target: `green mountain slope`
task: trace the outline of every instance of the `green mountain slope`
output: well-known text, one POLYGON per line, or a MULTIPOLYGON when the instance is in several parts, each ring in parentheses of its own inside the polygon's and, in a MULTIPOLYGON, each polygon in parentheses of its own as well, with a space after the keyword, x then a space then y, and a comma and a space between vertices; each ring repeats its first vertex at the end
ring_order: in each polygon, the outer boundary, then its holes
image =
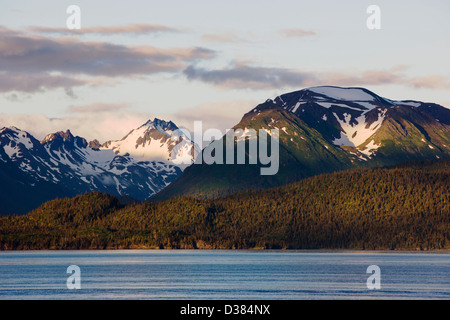
POLYGON ((385 120, 378 131, 367 140, 361 147, 362 148, 368 145, 371 141, 380 146, 376 151, 372 161, 380 165, 386 165, 395 164, 404 161, 431 159, 442 159, 449 158, 450 154, 450 126, 437 120, 428 114, 421 111, 415 107, 405 106, 397 106, 397 107, 389 109, 385 120))

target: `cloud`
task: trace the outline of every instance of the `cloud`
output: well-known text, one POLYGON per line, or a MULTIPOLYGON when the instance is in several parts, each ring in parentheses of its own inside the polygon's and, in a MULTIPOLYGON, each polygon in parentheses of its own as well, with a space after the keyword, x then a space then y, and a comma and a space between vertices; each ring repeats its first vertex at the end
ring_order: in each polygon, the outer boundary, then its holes
POLYGON ((3 93, 13 91, 17 91, 29 93, 58 88, 62 88, 67 89, 66 92, 69 95, 73 94, 70 88, 74 86, 81 86, 89 83, 89 81, 61 75, 54 75, 45 73, 41 74, 31 74, 31 75, 0 72, 0 93, 3 93))
POLYGON ((250 65, 246 63, 239 63, 226 68, 209 70, 189 65, 183 72, 191 82, 195 80, 204 82, 220 88, 233 89, 250 89, 254 90, 267 89, 283 89, 292 88, 296 89, 303 87, 322 85, 357 86, 395 84, 418 88, 439 89, 450 88, 450 84, 445 77, 438 75, 433 75, 421 77, 409 76, 405 74, 406 66, 400 65, 387 69, 344 72, 319 72, 301 71, 284 68, 259 67, 250 65))
POLYGON ((179 73, 190 63, 205 59, 212 59, 215 55, 215 51, 199 47, 175 48, 160 48, 149 46, 131 46, 121 45, 104 42, 86 42, 72 37, 52 38, 27 34, 18 31, 0 27, 0 73, 3 77, 0 81, 0 92, 16 91, 35 92, 57 88, 65 88, 67 94, 73 96, 73 91, 68 88, 99 82, 98 77, 132 77, 147 76, 160 73, 179 73))
POLYGON ((382 70, 370 70, 359 72, 355 72, 351 74, 343 72, 336 72, 324 73, 320 74, 320 78, 329 83, 342 86, 356 86, 373 85, 394 84, 392 83, 401 84, 405 82, 405 78, 404 74, 398 72, 397 67, 392 69, 382 70))
POLYGON ((315 36, 316 34, 316 32, 315 31, 307 30, 296 28, 289 28, 291 29, 287 29, 279 30, 279 33, 289 38, 298 37, 304 37, 315 36))
POLYGON ((36 33, 53 34, 59 34, 68 35, 81 34, 79 35, 88 34, 115 35, 120 34, 133 34, 137 35, 144 34, 160 33, 173 32, 182 32, 178 29, 162 25, 152 24, 146 24, 142 23, 140 24, 132 24, 120 26, 105 26, 83 27, 80 29, 69 30, 68 28, 58 28, 48 27, 32 26, 27 28, 28 31, 36 33))
POLYGON ((231 89, 237 89, 241 88, 248 89, 270 89, 279 88, 287 86, 294 86, 298 87, 307 85, 317 79, 312 73, 292 71, 284 68, 275 68, 257 67, 240 64, 228 68, 213 70, 207 70, 202 68, 198 68, 191 65, 183 71, 189 80, 198 80, 220 87, 231 89))
POLYGON ((95 113, 78 113, 70 116, 58 118, 50 118, 42 114, 10 114, 0 113, 0 128, 5 127, 14 126, 31 134, 39 140, 42 140, 47 134, 70 129, 73 134, 86 138, 89 141, 97 139, 101 142, 123 138, 129 131, 145 123, 146 119, 144 114, 129 112, 113 112, 95 113))
POLYGON ((0 33, 0 64, 2 71, 20 73, 57 72, 76 74, 111 76, 124 76, 150 74, 165 72, 173 72, 183 67, 184 62, 199 59, 205 59, 213 57, 214 53, 210 50, 202 48, 176 48, 164 49, 148 46, 133 47, 102 42, 83 42, 73 38, 64 38, 56 39, 26 35, 18 36, 5 35, 0 33))
POLYGON ((431 89, 435 88, 450 89, 450 80, 440 75, 428 75, 430 76, 417 77, 410 79, 409 80, 409 84, 416 88, 420 88, 431 89))
POLYGON ((331 83, 344 86, 357 86, 372 85, 395 84, 407 86, 415 88, 438 89, 450 89, 450 82, 444 77, 440 75, 430 75, 421 77, 415 76, 409 76, 402 72, 406 69, 402 66, 398 66, 390 69, 382 70, 371 70, 360 72, 360 75, 352 75, 344 73, 334 73, 324 74, 323 78, 328 80, 331 83))

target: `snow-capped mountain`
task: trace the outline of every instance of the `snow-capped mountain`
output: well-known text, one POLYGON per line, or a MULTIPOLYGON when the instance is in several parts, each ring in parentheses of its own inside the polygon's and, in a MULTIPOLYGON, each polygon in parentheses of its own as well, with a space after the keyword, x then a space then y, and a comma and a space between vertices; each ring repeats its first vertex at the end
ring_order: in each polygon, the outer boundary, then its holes
MULTIPOLYGON (((310 126, 323 134, 329 141, 338 146, 349 146, 348 150, 355 152, 363 159, 371 158, 382 145, 381 139, 383 124, 386 119, 392 120, 398 118, 405 120, 412 116, 419 121, 433 122, 436 126, 450 124, 450 110, 436 104, 410 100, 396 101, 381 97, 366 89, 353 87, 347 88, 332 86, 319 86, 281 95, 273 100, 275 104, 295 114, 310 126)), ((441 137, 431 141, 429 136, 424 135, 420 140, 428 146, 448 152, 447 146, 441 137)))
POLYGON ((2 183, 0 213, 24 213, 42 202, 52 199, 57 196, 68 196, 91 191, 100 191, 124 197, 130 197, 137 200, 144 200, 159 191, 179 176, 183 168, 172 162, 172 158, 179 161, 182 156, 187 157, 188 146, 194 149, 193 144, 183 136, 176 137, 178 127, 173 123, 155 119, 132 131, 120 141, 108 142, 102 145, 97 141, 88 142, 83 138, 73 135, 69 130, 49 134, 40 142, 27 132, 14 127, 0 129, 0 176, 5 183, 2 183), (33 201, 26 201, 28 196, 34 197, 33 201), (170 152, 175 149, 179 152, 170 152))
MULTIPOLYGON (((261 176, 259 171, 263 164, 253 165, 194 165, 186 169, 179 178, 156 195, 153 199, 164 199, 177 195, 187 195, 195 197, 203 197, 223 195, 239 190, 265 188, 282 185, 318 174, 354 168, 394 165, 411 160, 437 160, 450 158, 450 110, 437 104, 410 100, 396 101, 382 97, 364 88, 348 87, 322 86, 309 88, 281 95, 273 99, 269 99, 249 111, 234 128, 246 132, 250 129, 258 130, 263 129, 267 132, 273 129, 279 129, 279 170, 275 176, 261 176)), ((239 140, 252 138, 240 135, 239 140)))
POLYGON ((128 154, 137 159, 150 159, 168 161, 181 166, 182 165, 191 164, 194 160, 196 155, 200 151, 197 145, 192 142, 172 121, 167 122, 156 118, 154 120, 150 120, 138 128, 131 130, 123 139, 116 141, 109 141, 104 143, 100 148, 101 150, 112 149, 115 154, 122 155, 128 154))

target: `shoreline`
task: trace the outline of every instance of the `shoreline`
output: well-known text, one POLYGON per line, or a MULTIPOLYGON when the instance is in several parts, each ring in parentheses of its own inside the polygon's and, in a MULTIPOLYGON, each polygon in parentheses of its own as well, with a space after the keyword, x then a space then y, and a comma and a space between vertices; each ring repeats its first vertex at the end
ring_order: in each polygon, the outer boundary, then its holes
POLYGON ((222 252, 226 251, 233 252, 287 252, 285 253, 293 252, 316 253, 415 253, 429 253, 450 254, 450 249, 417 250, 411 249, 375 249, 371 250, 365 249, 366 250, 358 249, 271 249, 251 248, 233 249, 225 248, 217 249, 205 248, 201 249, 185 248, 181 249, 177 248, 163 248, 165 249, 157 248, 113 248, 97 249, 94 248, 90 249, 12 249, 0 250, 0 254, 10 252, 85 252, 92 251, 90 252, 123 251, 138 251, 169 252, 173 251, 184 252, 190 251, 195 252, 222 252))

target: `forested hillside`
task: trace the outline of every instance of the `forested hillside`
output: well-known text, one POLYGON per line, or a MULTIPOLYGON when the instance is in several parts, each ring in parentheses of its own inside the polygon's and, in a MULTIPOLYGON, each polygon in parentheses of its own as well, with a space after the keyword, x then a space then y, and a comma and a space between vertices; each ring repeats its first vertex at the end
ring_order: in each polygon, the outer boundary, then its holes
POLYGON ((179 197, 159 202, 145 202, 122 206, 115 197, 97 192, 87 194, 68 199, 53 200, 24 216, 0 218, 0 248, 4 250, 11 249, 89 249, 122 248, 263 248, 312 249, 330 248, 337 249, 408 249, 416 250, 450 249, 450 161, 434 162, 417 162, 389 168, 356 169, 312 177, 289 185, 261 191, 247 191, 211 200, 202 200, 179 197))

